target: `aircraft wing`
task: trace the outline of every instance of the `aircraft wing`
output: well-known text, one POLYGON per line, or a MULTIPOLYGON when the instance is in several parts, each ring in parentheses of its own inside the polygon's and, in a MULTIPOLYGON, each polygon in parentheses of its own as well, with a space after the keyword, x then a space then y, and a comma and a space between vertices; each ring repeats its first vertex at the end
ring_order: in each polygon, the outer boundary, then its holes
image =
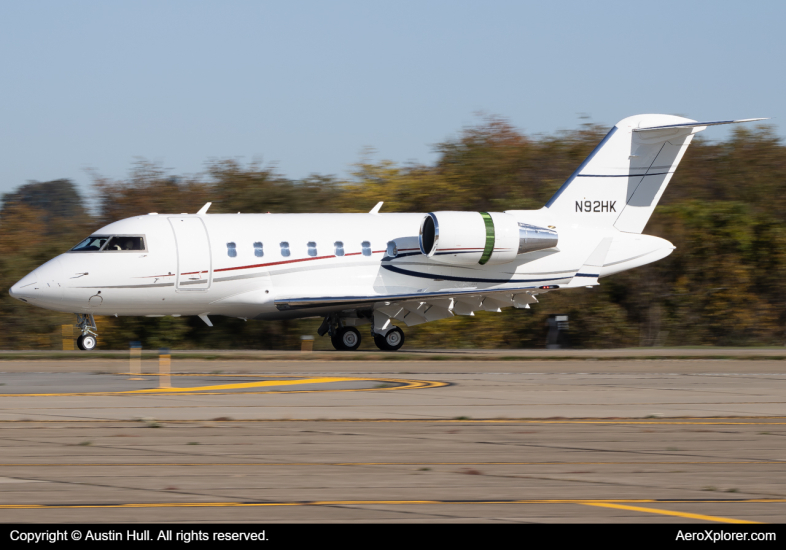
POLYGON ((421 292, 366 296, 303 297, 275 300, 276 307, 281 311, 314 308, 370 309, 374 310, 374 324, 383 327, 393 318, 410 326, 458 315, 474 315, 474 311, 489 311, 498 312, 505 307, 530 308, 529 304, 538 302, 535 296, 555 289, 583 286, 597 286, 601 270, 613 239, 608 237, 601 240, 588 257, 581 268, 572 275, 553 281, 561 283, 551 285, 535 284, 523 286, 509 286, 505 288, 459 288, 430 292, 421 292))
POLYGON ((370 308, 374 310, 375 316, 384 316, 384 320, 395 319, 404 322, 409 326, 459 315, 473 315, 475 311, 499 311, 504 307, 529 308, 529 304, 537 302, 536 295, 557 287, 553 286, 529 286, 498 289, 448 289, 443 291, 369 296, 356 296, 280 299, 275 302, 279 310, 332 307, 343 307, 347 309, 370 308))

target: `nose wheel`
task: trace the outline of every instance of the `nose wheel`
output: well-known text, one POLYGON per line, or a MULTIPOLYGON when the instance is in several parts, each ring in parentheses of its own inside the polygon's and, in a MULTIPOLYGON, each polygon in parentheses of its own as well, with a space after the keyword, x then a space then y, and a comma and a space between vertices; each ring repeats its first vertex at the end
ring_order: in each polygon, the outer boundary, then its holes
POLYGON ((83 333, 76 339, 77 347, 81 350, 86 351, 90 351, 96 348, 97 344, 96 324, 92 314, 81 314, 77 313, 77 327, 83 333))
POLYGON ((91 334, 82 334, 77 339, 77 345, 80 350, 89 351, 94 350, 97 344, 97 340, 95 336, 91 334))

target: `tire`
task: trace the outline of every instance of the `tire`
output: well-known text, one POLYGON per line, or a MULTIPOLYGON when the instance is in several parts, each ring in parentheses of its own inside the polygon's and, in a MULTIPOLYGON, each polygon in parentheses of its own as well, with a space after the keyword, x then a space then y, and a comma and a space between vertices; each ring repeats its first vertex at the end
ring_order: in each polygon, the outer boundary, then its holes
POLYGON ((402 347, 405 341, 405 337, 403 332, 399 327, 395 327, 387 332, 384 338, 385 343, 389 351, 396 351, 402 347))
POLYGON ((80 350, 91 351, 95 349, 97 345, 97 341, 96 337, 90 334, 80 335, 77 339, 77 345, 80 350))
POLYGON ((361 338, 359 331, 355 328, 350 326, 351 327, 342 327, 337 333, 337 339, 341 346, 341 349, 347 351, 354 351, 360 346, 361 338))
POLYGON ((384 336, 377 334, 373 334, 375 346, 376 345, 380 350, 385 351, 391 351, 386 342, 384 336))
POLYGON ((331 337, 331 342, 335 350, 340 351, 345 351, 341 342, 341 340, 338 333, 337 333, 332 336, 331 337))

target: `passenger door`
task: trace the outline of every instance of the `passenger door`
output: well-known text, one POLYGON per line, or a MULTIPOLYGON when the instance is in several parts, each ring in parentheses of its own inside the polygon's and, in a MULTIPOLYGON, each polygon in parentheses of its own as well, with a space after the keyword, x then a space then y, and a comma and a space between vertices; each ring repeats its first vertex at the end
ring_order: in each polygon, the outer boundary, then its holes
POLYGON ((169 220, 174 232, 176 243, 178 264, 176 286, 177 290, 190 291, 205 290, 209 288, 212 280, 212 262, 210 246, 207 231, 201 218, 197 217, 170 217, 169 220))

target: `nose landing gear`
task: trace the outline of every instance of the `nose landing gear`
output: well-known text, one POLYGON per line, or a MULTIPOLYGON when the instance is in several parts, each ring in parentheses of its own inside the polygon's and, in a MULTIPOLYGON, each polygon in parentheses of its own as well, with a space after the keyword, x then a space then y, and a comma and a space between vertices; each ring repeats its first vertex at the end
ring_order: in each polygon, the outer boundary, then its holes
POLYGON ((82 334, 77 339, 77 345, 80 350, 89 351, 95 349, 97 342, 97 329, 93 314, 81 314, 77 313, 77 327, 81 330, 82 334))

